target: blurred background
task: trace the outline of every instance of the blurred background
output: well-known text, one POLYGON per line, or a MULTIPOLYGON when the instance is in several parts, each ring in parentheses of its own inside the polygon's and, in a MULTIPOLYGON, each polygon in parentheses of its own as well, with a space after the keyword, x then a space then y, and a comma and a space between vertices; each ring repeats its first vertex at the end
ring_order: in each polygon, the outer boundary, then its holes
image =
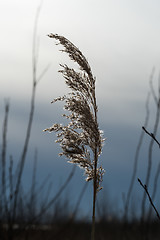
MULTIPOLYGON (((0 115, 1 135, 2 131, 5 113, 5 101, 9 98, 10 108, 8 119, 6 167, 8 174, 9 162, 11 154, 13 159, 13 172, 15 171, 23 149, 29 116, 32 87, 32 54, 34 27, 37 10, 40 4, 41 6, 37 27, 36 47, 38 53, 37 74, 39 77, 49 63, 48 69, 37 85, 35 103, 35 109, 29 144, 22 179, 23 192, 27 193, 32 185, 35 151, 37 152, 36 178, 35 182, 36 186, 46 185, 41 189, 41 196, 49 196, 51 200, 63 185, 72 170, 72 165, 67 163, 65 158, 57 156, 60 151, 59 145, 54 142, 56 138, 55 134, 43 133, 44 129, 57 122, 63 122, 61 115, 63 113, 62 104, 49 104, 53 99, 64 94, 68 91, 62 77, 58 72, 60 68, 59 63, 66 63, 70 67, 70 60, 66 54, 59 52, 60 46, 56 46, 55 41, 46 36, 50 33, 56 33, 64 36, 76 45, 85 55, 91 66, 93 73, 96 77, 96 86, 97 102, 99 109, 98 116, 99 126, 104 132, 105 142, 100 160, 106 171, 103 183, 103 189, 98 196, 98 204, 106 209, 108 216, 115 215, 119 218, 123 217, 125 210, 125 203, 133 171, 136 150, 146 116, 146 101, 147 95, 150 90, 149 80, 153 67, 155 69, 152 81, 155 92, 158 99, 158 85, 160 58, 160 50, 159 46, 160 40, 160 16, 159 12, 160 4, 159 0, 114 0, 80 0, 61 0, 57 1, 49 0, 39 1, 11 0, 0 0, 0 7, 0 115)), ((90 182, 85 189, 85 177, 82 169, 76 168, 74 175, 60 197, 62 202, 66 198, 70 210, 78 205, 77 218, 91 219, 92 199, 92 186, 90 182), (79 197, 83 193, 82 199, 79 197)), ((143 190, 136 179, 140 178, 145 184, 148 162, 148 149, 151 138, 145 134, 140 150, 129 207, 129 216, 140 217, 143 190)), ((153 148, 151 178, 148 188, 152 192, 155 176, 159 162, 159 152, 158 145, 154 144, 153 148)), ((148 107, 150 111, 147 129, 152 133, 155 122, 157 109, 152 93, 148 107)), ((154 203, 158 204, 160 195, 157 191, 154 203)), ((159 130, 156 137, 160 139, 159 130)), ((0 146, 2 151, 2 140, 0 146)))

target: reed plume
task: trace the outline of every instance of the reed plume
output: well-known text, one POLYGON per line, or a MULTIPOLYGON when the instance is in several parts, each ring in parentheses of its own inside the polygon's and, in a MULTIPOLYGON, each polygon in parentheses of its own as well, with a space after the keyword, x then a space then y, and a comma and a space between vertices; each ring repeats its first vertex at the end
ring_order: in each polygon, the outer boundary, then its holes
POLYGON ((69 124, 64 125, 57 123, 50 127, 44 130, 50 132, 54 131, 57 132, 57 138, 56 142, 59 143, 62 149, 61 156, 63 155, 67 157, 69 162, 76 164, 80 167, 84 169, 86 177, 86 181, 90 181, 93 180, 93 204, 92 227, 92 239, 94 239, 95 231, 95 208, 96 196, 97 192, 101 189, 101 183, 103 178, 104 170, 98 163, 98 158, 101 153, 104 139, 102 137, 102 132, 99 128, 97 120, 97 114, 98 110, 96 102, 95 89, 95 79, 92 73, 91 68, 88 62, 85 57, 79 49, 72 43, 64 37, 56 34, 49 34, 48 36, 57 40, 57 44, 61 44, 63 47, 63 49, 59 50, 68 54, 71 60, 78 64, 78 70, 69 67, 65 64, 60 64, 61 68, 60 72, 63 76, 67 85, 72 91, 66 95, 54 99, 51 103, 59 101, 64 101, 64 109, 67 110, 67 114, 63 114, 63 118, 64 117, 69 120, 69 124))

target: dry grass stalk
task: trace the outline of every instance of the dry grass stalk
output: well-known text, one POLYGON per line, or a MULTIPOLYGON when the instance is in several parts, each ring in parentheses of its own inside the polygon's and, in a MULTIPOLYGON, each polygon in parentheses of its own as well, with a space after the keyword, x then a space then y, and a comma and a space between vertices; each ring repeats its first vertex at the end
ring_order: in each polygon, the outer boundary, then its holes
MULTIPOLYGON (((95 206, 96 196, 97 192, 101 189, 101 184, 104 172, 104 169, 98 165, 98 158, 101 153, 102 149, 103 140, 102 135, 102 131, 99 130, 97 119, 97 108, 95 92, 95 78, 94 78, 89 64, 85 57, 79 49, 67 39, 65 37, 54 34, 49 34, 48 36, 57 40, 59 42, 56 44, 61 44, 64 48, 61 52, 66 52, 69 56, 71 60, 78 64, 79 68, 79 72, 65 65, 59 64, 63 68, 59 71, 63 76, 67 85, 72 91, 66 95, 57 98, 52 101, 52 103, 59 101, 65 101, 64 109, 67 110, 67 114, 63 114, 63 118, 64 117, 69 120, 69 123, 66 125, 56 123, 51 127, 44 130, 51 132, 53 131, 58 132, 56 142, 60 143, 62 150, 60 154, 66 156, 69 160, 70 163, 73 163, 84 169, 86 176, 86 181, 93 180, 93 225, 95 224, 95 206)), ((94 229, 93 228, 92 239, 94 239, 94 229)))

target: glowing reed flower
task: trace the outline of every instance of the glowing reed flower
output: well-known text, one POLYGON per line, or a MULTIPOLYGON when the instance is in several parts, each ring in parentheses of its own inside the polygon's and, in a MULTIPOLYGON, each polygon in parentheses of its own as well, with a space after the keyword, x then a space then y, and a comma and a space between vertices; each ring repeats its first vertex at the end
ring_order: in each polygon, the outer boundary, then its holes
POLYGON ((57 123, 43 131, 53 132, 52 131, 58 132, 56 142, 60 143, 62 150, 61 155, 65 155, 69 160, 69 162, 74 163, 85 170, 86 177, 86 181, 95 180, 95 188, 96 192, 101 189, 100 185, 104 173, 104 169, 100 166, 98 166, 98 157, 102 150, 102 146, 103 140, 102 135, 102 131, 99 130, 97 119, 97 109, 95 93, 95 79, 93 76, 89 63, 79 49, 67 39, 65 37, 54 34, 49 34, 48 37, 58 40, 59 44, 63 45, 64 49, 60 51, 66 52, 69 55, 70 59, 77 63, 79 67, 79 71, 76 71, 72 68, 70 68, 66 65, 59 64, 63 68, 59 71, 63 76, 67 85, 72 91, 66 95, 57 98, 52 101, 52 103, 59 101, 65 101, 64 109, 70 114, 63 114, 63 117, 67 118, 70 122, 66 125, 58 124, 57 123))

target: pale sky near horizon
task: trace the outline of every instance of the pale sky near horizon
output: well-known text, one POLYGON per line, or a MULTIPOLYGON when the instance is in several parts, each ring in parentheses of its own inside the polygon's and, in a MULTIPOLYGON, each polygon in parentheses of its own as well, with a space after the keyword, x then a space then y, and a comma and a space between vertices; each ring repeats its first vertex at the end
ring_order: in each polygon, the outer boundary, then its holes
MULTIPOLYGON (((105 154, 107 154, 107 145, 112 143, 112 133, 114 129, 107 129, 107 124, 124 128, 126 125, 127 131, 123 136, 125 140, 125 134, 131 137, 135 129, 137 130, 135 140, 139 135, 141 126, 145 117, 145 102, 147 94, 149 78, 153 67, 155 67, 154 85, 157 86, 157 80, 160 67, 160 13, 159 15, 160 4, 159 0, 67 0, 44 0, 41 9, 38 25, 39 55, 38 70, 39 75, 50 62, 50 67, 48 71, 37 87, 36 108, 33 142, 40 142, 41 152, 47 137, 43 138, 44 135, 39 133, 41 129, 50 126, 54 121, 51 111, 55 112, 58 106, 50 106, 50 101, 57 96, 62 95, 66 90, 63 79, 57 71, 59 70, 59 63, 65 63, 70 64, 68 56, 59 52, 60 47, 55 45, 55 41, 47 37, 47 34, 51 32, 63 35, 75 44, 81 50, 88 60, 90 64, 97 81, 96 89, 99 108, 99 117, 100 125, 105 126, 105 132, 108 142, 105 146, 105 154), (131 127, 131 133, 128 132, 131 127)), ((19 143, 24 135, 22 130, 25 129, 26 117, 28 113, 32 82, 32 52, 33 30, 35 15, 40 2, 39 0, 0 0, 0 62, 0 124, 2 125, 4 113, 4 98, 10 98, 11 104, 9 142, 11 147, 13 139, 19 143), (17 125, 19 130, 17 135, 17 125)), ((114 138, 119 139, 121 137, 114 132, 114 138)), ((47 149, 53 145, 55 150, 56 147, 53 141, 47 149)), ((129 147, 134 147, 132 155, 136 146, 136 139, 134 145, 129 147)), ((55 121, 59 119, 56 114, 55 121)), ((125 142, 129 144, 128 137, 125 142)), ((120 149, 124 152, 127 149, 120 149)), ((111 146, 114 152, 114 146, 111 146)), ((110 150, 109 154, 113 155, 110 150)))

